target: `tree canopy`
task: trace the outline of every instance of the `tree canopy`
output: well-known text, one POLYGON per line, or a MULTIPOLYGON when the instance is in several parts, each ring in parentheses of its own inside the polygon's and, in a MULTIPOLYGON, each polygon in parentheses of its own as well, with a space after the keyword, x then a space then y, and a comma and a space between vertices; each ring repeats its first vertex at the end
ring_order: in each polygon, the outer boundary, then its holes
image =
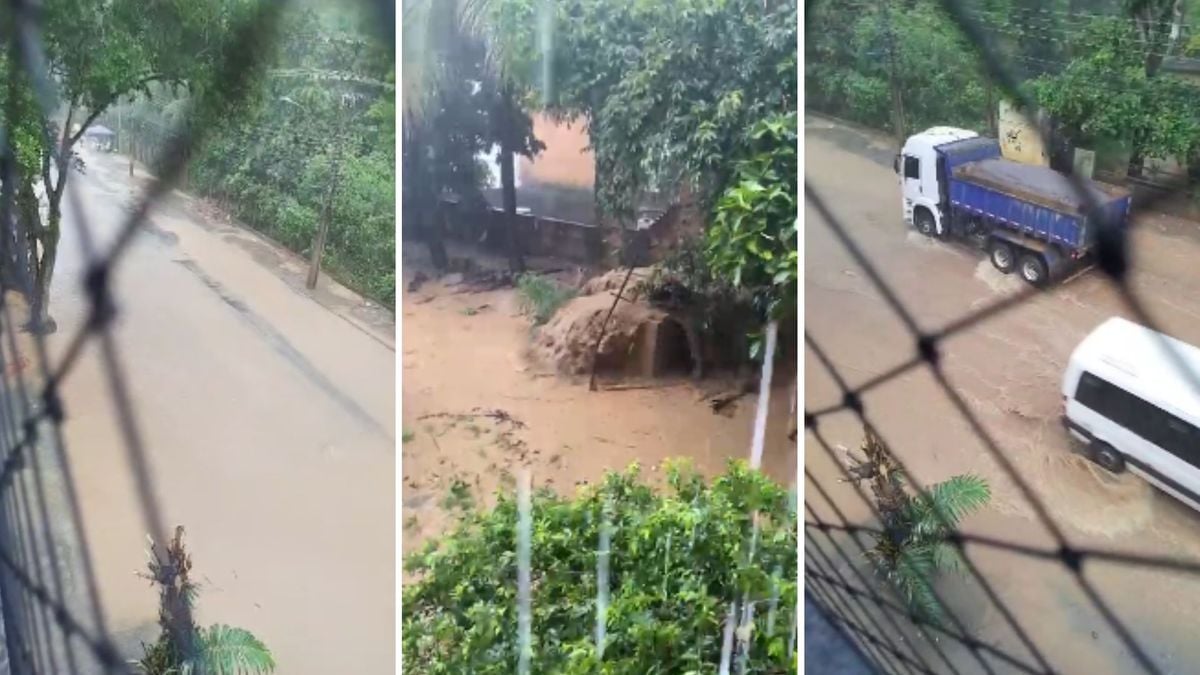
POLYGON ((225 203, 238 218, 298 253, 309 253, 325 201, 330 200, 330 227, 323 258, 325 267, 342 282, 388 307, 395 303, 395 76, 393 51, 368 24, 372 17, 360 7, 307 2, 283 13, 278 30, 278 40, 236 114, 188 115, 195 95, 185 90, 151 86, 139 96, 104 115, 105 124, 128 135, 128 150, 155 168, 166 158, 165 152, 174 136, 194 128, 204 128, 207 138, 190 157, 189 188, 225 203))
POLYGON ((796 6, 794 2, 746 0, 690 0, 667 3, 649 3, 632 0, 580 0, 541 4, 525 0, 496 0, 494 10, 513 73, 537 93, 538 105, 563 118, 585 121, 596 161, 598 203, 607 214, 627 218, 633 214, 640 193, 650 190, 672 190, 685 183, 691 183, 709 206, 729 179, 746 130, 765 117, 795 109, 796 47, 796 6))
MULTIPOLYGON (((72 149, 92 121, 121 98, 147 91, 153 83, 180 85, 213 95, 219 88, 236 89, 237 82, 222 79, 217 70, 230 53, 249 54, 255 50, 240 43, 235 29, 247 25, 267 11, 251 0, 164 0, 150 4, 133 0, 47 0, 40 9, 35 32, 23 31, 24 35, 41 37, 37 44, 13 40, 3 62, 9 75, 3 96, 4 121, 12 136, 16 175, 12 193, 30 238, 12 245, 26 247, 33 264, 34 284, 17 287, 32 292, 40 322, 50 329, 46 314, 59 237, 61 201, 72 166, 79 166, 72 149), (46 196, 46 214, 43 219, 39 193, 46 196), (28 62, 30 52, 41 56, 28 62)), ((14 36, 21 17, 9 6, 0 13, 0 30, 14 36)), ((202 98, 212 111, 222 110, 222 101, 236 96, 207 95, 202 98)), ((9 268, 5 276, 8 284, 27 274, 9 268)), ((12 268, 14 256, 5 255, 6 266, 12 268)))
MULTIPOLYGON (((1095 0, 1088 2, 1013 0, 978 0, 962 11, 983 33, 987 47, 1001 59, 1001 64, 1037 104, 1050 114, 1072 142, 1087 146, 1118 144, 1131 150, 1131 168, 1136 169, 1142 157, 1172 157, 1191 162, 1200 148, 1200 89, 1163 69, 1168 57, 1182 55, 1195 36, 1187 19, 1200 10, 1198 3, 1169 0, 1095 0)), ((952 125, 987 133, 993 124, 1001 92, 982 67, 981 56, 937 0, 890 1, 864 8, 836 2, 815 3, 808 15, 806 78, 809 106, 867 124, 894 130, 898 106, 904 134, 937 125, 952 125)))

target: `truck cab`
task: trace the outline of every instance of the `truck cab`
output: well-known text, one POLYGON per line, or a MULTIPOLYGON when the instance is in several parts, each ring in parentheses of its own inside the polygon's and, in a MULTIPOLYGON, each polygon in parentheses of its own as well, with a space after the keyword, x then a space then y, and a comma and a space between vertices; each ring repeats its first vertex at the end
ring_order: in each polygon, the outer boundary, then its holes
POLYGON ((940 177, 938 169, 939 156, 935 148, 951 142, 978 137, 977 132, 951 127, 935 127, 909 137, 894 161, 894 170, 900 178, 902 191, 902 204, 905 223, 928 235, 945 235, 944 196, 948 187, 940 177))

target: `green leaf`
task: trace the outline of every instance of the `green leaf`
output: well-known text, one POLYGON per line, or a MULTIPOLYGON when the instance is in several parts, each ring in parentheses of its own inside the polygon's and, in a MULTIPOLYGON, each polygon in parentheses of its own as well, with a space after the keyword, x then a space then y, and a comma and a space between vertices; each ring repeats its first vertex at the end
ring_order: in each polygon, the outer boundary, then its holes
MULTIPOLYGON (((260 675, 274 672, 276 664, 269 650, 251 633, 243 629, 218 624, 205 629, 199 629, 198 635, 203 665, 203 672, 215 675, 260 675)), ((183 672, 189 672, 186 666, 183 672)))

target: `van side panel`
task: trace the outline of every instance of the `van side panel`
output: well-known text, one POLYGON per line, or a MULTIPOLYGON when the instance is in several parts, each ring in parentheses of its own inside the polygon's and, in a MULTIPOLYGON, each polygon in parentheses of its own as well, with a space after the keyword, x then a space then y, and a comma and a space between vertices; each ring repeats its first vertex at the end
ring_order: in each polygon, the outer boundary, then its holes
MULTIPOLYGON (((1076 398, 1079 383, 1085 370, 1072 363, 1064 380, 1064 394, 1066 401, 1064 421, 1074 436, 1088 443, 1093 439, 1111 446, 1123 455, 1129 468, 1165 491, 1200 510, 1200 468, 1184 460, 1117 422, 1082 404, 1076 398)), ((1138 394, 1120 385, 1109 383, 1132 396, 1138 394)), ((1185 420, 1194 425, 1198 420, 1185 420)))

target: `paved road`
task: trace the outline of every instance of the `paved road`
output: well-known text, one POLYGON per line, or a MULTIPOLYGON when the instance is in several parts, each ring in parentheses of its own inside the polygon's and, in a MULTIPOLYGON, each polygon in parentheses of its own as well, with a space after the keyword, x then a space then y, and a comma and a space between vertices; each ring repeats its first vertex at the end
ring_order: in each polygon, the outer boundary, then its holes
MULTIPOLYGON (((1178 555, 1200 561, 1200 516, 1131 476, 1117 480, 1102 476, 1069 453, 1070 442, 1059 425, 1059 379, 1070 352, 1083 336, 1110 315, 1131 316, 1104 280, 1091 273, 979 325, 943 344, 942 362, 951 383, 1072 544, 1147 554, 1178 555)), ((806 121, 806 179, 825 199, 924 330, 932 330, 1022 288, 1019 279, 998 275, 978 253, 923 239, 903 227, 888 141, 813 117, 806 121)), ((991 508, 966 522, 966 530, 1050 549, 1053 540, 1032 507, 928 373, 918 369, 864 396, 865 410, 922 484, 929 484, 966 471, 984 475, 995 492, 991 508)), ((914 355, 915 343, 864 273, 845 252, 814 208, 808 206, 805 233, 806 328, 853 386, 914 355)), ((972 546, 968 551, 1050 664, 1064 672, 1113 673, 1140 672, 1134 659, 1061 566, 972 546)), ((1200 672, 1200 646, 1193 637, 1200 597, 1200 578, 1089 562, 1083 571, 1164 672, 1200 672)), ((1200 345, 1200 226, 1160 217, 1144 218, 1133 236, 1136 289, 1170 334, 1200 345)), ((943 585, 970 632, 1028 662, 1033 658, 977 584, 949 580, 943 585)), ((838 469, 810 436, 806 449, 806 466, 852 520, 866 519, 868 512, 849 485, 836 483, 838 469)), ((813 410, 840 401, 840 392, 810 352, 805 359, 806 409, 813 410)), ((862 431, 850 414, 822 419, 821 431, 831 443, 857 448, 862 431)), ((808 483, 806 501, 826 518, 837 517, 808 483)), ((964 662, 964 672, 981 671, 976 661, 942 642, 964 662)))
MULTIPOLYGON (((254 236, 206 216, 200 203, 177 193, 156 210, 113 278, 119 311, 115 332, 166 524, 186 526, 200 589, 199 620, 242 626, 255 632, 275 652, 282 673, 391 673, 394 668, 395 455, 394 332, 390 314, 368 306, 346 290, 325 282, 313 297, 302 289, 303 262, 254 236)), ((93 345, 65 384, 66 441, 78 482, 105 607, 117 638, 129 646, 151 636, 156 615, 155 592, 132 574, 143 567, 146 528, 135 498, 123 442, 97 349, 93 345)), ((80 325, 88 305, 79 288, 85 266, 80 250, 82 215, 69 205, 81 205, 98 245, 111 240, 146 179, 127 177, 125 160, 111 156, 87 156, 87 174, 72 176, 59 268, 53 287, 52 312, 61 328, 50 344, 57 354, 80 325)))

